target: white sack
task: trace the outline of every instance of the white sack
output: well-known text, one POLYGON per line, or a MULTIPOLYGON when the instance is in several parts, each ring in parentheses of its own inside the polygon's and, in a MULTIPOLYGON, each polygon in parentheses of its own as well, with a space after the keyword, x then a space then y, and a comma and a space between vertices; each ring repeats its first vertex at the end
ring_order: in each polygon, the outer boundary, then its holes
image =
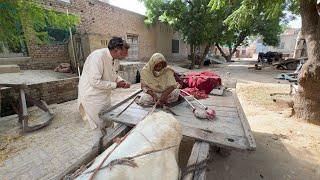
MULTIPOLYGON (((111 169, 107 168, 101 169, 95 176, 95 180, 103 179, 104 180, 108 179, 123 180, 131 179, 138 180, 147 179, 158 180, 156 179, 174 180, 178 179, 179 174, 178 159, 178 155, 179 145, 182 138, 182 130, 179 122, 170 114, 163 112, 156 112, 139 123, 136 127, 119 146, 118 146, 104 163, 102 167, 107 165, 113 160, 125 157, 129 157, 137 155, 147 151, 158 150, 173 146, 175 147, 135 158, 134 161, 139 167, 132 167, 121 164, 114 165, 111 169)), ((116 145, 115 143, 96 158, 93 164, 76 179, 89 179, 93 172, 87 174, 95 169, 116 145)))

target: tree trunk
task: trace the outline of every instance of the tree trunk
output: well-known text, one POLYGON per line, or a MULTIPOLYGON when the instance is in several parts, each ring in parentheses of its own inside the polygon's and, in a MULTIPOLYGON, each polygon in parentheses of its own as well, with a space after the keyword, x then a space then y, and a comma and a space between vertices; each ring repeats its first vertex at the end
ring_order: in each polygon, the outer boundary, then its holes
POLYGON ((232 52, 232 48, 229 44, 228 48, 229 52, 229 56, 232 57, 233 53, 232 52))
POLYGON ((191 59, 191 63, 189 69, 194 69, 195 63, 195 54, 194 49, 195 51, 195 46, 192 44, 190 44, 190 49, 191 59))
POLYGON ((205 46, 205 49, 201 58, 201 59, 200 63, 199 68, 203 67, 204 62, 205 58, 208 53, 211 46, 212 45, 208 44, 205 46))
POLYGON ((216 46, 221 54, 222 56, 223 57, 224 57, 227 62, 231 62, 231 59, 234 53, 227 55, 226 55, 222 49, 219 45, 220 44, 216 44, 216 46))
POLYGON ((316 1, 312 1, 300 0, 300 5, 302 20, 302 34, 306 40, 307 46, 308 56, 308 60, 304 65, 298 78, 298 92, 295 97, 294 106, 295 113, 298 118, 302 118, 308 121, 313 123, 320 124, 320 18, 317 13, 316 6, 316 1))

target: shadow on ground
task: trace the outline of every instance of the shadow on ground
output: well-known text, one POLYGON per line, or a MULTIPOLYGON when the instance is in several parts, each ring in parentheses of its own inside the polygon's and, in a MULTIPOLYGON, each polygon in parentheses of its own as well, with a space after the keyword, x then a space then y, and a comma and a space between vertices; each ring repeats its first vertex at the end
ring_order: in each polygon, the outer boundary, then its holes
POLYGON ((290 147, 290 153, 288 150, 288 145, 283 145, 282 139, 287 137, 280 137, 279 139, 275 139, 273 134, 253 132, 256 141, 257 147, 256 151, 250 152, 240 152, 232 151, 230 157, 222 157, 216 154, 213 155, 211 164, 209 162, 209 170, 207 173, 207 179, 225 179, 223 180, 240 179, 252 180, 261 179, 275 179, 279 180, 284 179, 312 179, 317 180, 320 176, 320 166, 312 159, 316 155, 305 149, 297 149, 293 147, 290 147), (299 159, 299 154, 308 154, 308 158, 303 159, 299 159))

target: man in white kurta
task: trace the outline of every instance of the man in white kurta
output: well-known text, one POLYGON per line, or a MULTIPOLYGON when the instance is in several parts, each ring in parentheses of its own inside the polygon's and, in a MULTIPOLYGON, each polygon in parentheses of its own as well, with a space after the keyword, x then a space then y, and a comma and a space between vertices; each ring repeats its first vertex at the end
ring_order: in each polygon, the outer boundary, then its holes
POLYGON ((115 59, 124 59, 128 54, 128 50, 129 46, 120 38, 112 38, 109 43, 107 48, 99 49, 94 51, 88 56, 84 65, 82 74, 79 81, 79 93, 78 97, 79 105, 79 110, 81 115, 83 119, 88 121, 92 129, 100 129, 103 133, 105 128, 110 126, 113 124, 110 122, 105 122, 99 118, 99 113, 102 109, 107 107, 111 105, 111 93, 112 89, 119 88, 129 88, 130 84, 125 82, 121 77, 117 75, 119 64, 115 59))

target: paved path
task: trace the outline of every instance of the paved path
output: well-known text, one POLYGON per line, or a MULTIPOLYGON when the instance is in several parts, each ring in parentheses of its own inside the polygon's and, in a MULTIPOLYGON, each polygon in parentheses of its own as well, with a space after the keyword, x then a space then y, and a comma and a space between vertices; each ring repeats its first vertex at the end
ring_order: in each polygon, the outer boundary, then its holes
MULTIPOLYGON (((94 140, 94 133, 86 122, 82 121, 77 110, 77 100, 59 104, 50 105, 50 109, 54 112, 55 116, 54 122, 44 129, 31 133, 19 137, 12 142, 7 143, 6 140, 12 136, 12 131, 18 127, 17 123, 17 117, 15 116, 0 119, 1 126, 6 128, 0 128, 0 144, 2 144, 0 150, 0 159, 6 159, 2 162, 0 162, 0 179, 56 179, 57 174, 58 175, 78 160, 85 154, 90 151, 95 143, 94 140)), ((112 100, 113 104, 120 101, 135 91, 139 87, 136 85, 128 90, 118 90, 117 92, 113 92, 114 95, 112 100)))

